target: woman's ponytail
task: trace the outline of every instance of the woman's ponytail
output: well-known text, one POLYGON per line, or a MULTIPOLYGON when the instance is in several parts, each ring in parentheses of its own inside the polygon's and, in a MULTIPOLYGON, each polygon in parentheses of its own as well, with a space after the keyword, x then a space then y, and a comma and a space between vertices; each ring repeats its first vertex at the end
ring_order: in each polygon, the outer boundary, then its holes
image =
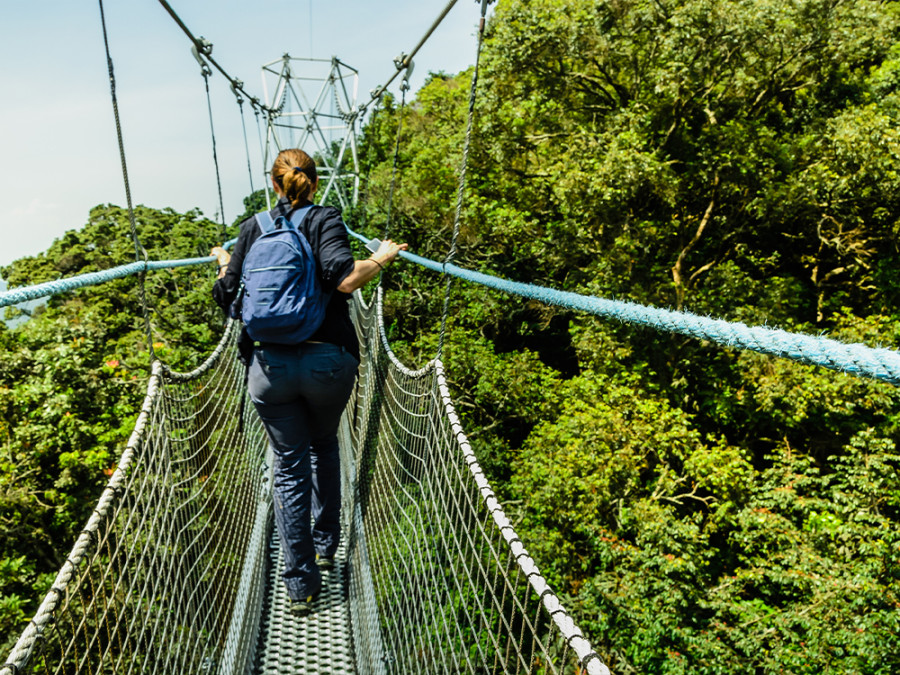
POLYGON ((301 149, 287 149, 280 152, 273 165, 272 170, 273 179, 279 186, 284 194, 295 208, 307 202, 314 191, 318 178, 315 163, 310 156, 301 149))

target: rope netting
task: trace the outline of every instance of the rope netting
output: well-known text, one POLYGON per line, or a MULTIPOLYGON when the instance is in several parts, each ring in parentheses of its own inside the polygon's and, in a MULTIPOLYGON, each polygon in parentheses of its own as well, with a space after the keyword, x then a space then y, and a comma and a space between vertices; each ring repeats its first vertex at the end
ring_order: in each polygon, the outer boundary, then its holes
POLYGON ((436 359, 416 372, 399 363, 387 341, 381 314, 381 289, 370 306, 356 301, 355 318, 363 355, 356 397, 350 403, 342 425, 345 528, 350 550, 350 607, 359 675, 419 673, 609 673, 540 573, 503 512, 473 454, 451 402, 441 362, 436 359))
POLYGON ((264 431, 249 407, 243 435, 238 432, 240 400, 244 395, 242 368, 234 357, 235 329, 230 327, 213 355, 199 369, 187 374, 173 373, 155 361, 143 407, 125 452, 88 522, 37 613, 0 669, 2 675, 28 672, 62 674, 88 673, 187 672, 241 673, 255 644, 263 591, 271 510, 264 456, 264 431))
MULTIPOLYGON (((213 355, 196 371, 179 375, 156 361, 136 428, 106 489, 36 615, 0 669, 0 675, 160 672, 249 673, 261 622, 272 517, 269 465, 264 431, 251 407, 246 408, 243 435, 239 430, 241 399, 246 396, 242 367, 235 357, 236 325, 231 325, 213 355)), ((342 421, 343 520, 349 567, 350 643, 359 673, 608 673, 546 583, 502 511, 476 461, 454 412, 440 360, 414 372, 399 363, 386 341, 379 293, 368 307, 358 296, 354 304, 363 357, 358 385, 342 421)))

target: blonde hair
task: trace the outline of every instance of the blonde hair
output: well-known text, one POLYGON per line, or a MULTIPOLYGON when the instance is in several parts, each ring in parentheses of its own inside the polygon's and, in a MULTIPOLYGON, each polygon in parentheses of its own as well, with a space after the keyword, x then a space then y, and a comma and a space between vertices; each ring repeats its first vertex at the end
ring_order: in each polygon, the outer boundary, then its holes
POLYGON ((307 153, 299 149, 285 149, 280 152, 273 165, 271 172, 273 179, 280 188, 285 197, 289 199, 293 207, 298 207, 307 201, 315 188, 318 179, 315 162, 307 153))

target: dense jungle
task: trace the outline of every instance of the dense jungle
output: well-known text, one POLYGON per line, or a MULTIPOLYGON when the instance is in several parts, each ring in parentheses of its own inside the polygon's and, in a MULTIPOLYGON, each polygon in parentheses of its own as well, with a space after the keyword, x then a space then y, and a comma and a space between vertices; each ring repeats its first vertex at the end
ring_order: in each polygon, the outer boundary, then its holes
MULTIPOLYGON (((900 333, 900 6, 885 0, 503 0, 487 24, 456 264, 518 281, 896 349, 900 333)), ((897 673, 900 665, 900 392, 895 386, 555 308, 455 281, 445 361, 467 432, 521 538, 614 673, 897 673)), ((8 648, 37 607, 115 465, 141 401, 150 363, 134 277, 53 298, 26 323, 0 331, 0 647, 8 648)), ((458 74, 434 73, 406 107, 388 97, 365 126, 361 152, 365 188, 358 208, 344 217, 355 230, 406 242, 420 255, 442 260, 450 244, 472 69, 458 74), (403 120, 393 200, 389 200, 397 131, 403 120)), ((178 369, 196 367, 217 341, 224 319, 209 297, 215 271, 211 266, 152 273, 146 278, 155 353, 178 369)), ((127 263, 135 256, 124 209, 102 204, 43 254, 16 261, 1 272, 13 288, 127 263)), ((441 276, 401 262, 384 275, 389 340, 404 361, 420 365, 435 354, 443 295, 441 276)), ((220 227, 198 213, 138 207, 138 232, 152 260, 204 255, 221 239, 220 227)), ((261 192, 245 198, 247 210, 228 230, 264 204, 261 192)))

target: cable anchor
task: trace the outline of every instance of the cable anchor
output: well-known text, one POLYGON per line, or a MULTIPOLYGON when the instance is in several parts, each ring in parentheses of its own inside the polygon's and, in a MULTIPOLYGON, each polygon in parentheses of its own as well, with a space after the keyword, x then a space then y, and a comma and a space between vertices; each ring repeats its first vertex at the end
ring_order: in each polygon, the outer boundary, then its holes
MULTIPOLYGON (((408 91, 410 87, 409 79, 414 69, 414 63, 411 57, 404 52, 401 52, 398 56, 393 59, 393 63, 398 71, 405 70, 400 87, 402 91, 408 91)), ((374 98, 374 93, 372 95, 374 98)))
POLYGON ((231 85, 231 89, 235 96, 239 105, 243 104, 244 100, 240 92, 240 89, 243 88, 243 82, 240 80, 234 80, 231 85))
POLYGON ((409 90, 410 86, 409 79, 414 70, 414 62, 412 59, 408 59, 405 71, 400 86, 401 90, 405 92, 409 90))
POLYGON ((201 36, 191 47, 192 54, 201 67, 201 73, 205 79, 212 74, 211 68, 203 57, 206 56, 211 56, 213 46, 211 42, 201 36))

